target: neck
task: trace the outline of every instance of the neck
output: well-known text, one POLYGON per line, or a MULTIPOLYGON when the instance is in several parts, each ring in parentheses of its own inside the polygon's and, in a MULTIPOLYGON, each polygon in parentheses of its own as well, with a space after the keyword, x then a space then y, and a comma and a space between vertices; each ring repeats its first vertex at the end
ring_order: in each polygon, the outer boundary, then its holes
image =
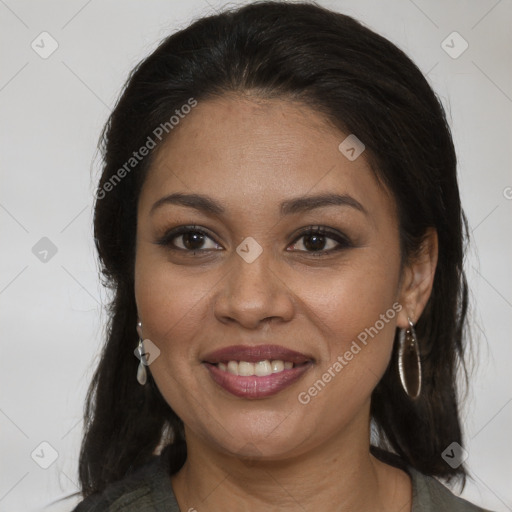
POLYGON ((244 459, 213 449, 211 445, 187 430, 187 459, 183 467, 171 480, 181 510, 195 510, 205 512, 224 510, 271 511, 321 510, 342 512, 349 511, 398 511, 405 512, 411 510, 411 490, 410 479, 404 472, 378 461, 369 453, 369 426, 367 421, 366 425, 354 424, 350 430, 303 454, 278 460, 267 460, 244 459))

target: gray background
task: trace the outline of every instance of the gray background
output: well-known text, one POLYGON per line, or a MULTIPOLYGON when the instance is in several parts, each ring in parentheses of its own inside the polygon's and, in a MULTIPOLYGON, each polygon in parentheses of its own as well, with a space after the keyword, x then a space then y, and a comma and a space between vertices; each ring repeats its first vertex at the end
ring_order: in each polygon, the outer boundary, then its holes
MULTIPOLYGON (((77 490, 77 460, 82 431, 81 415, 84 397, 99 351, 105 315, 101 308, 107 297, 99 285, 91 227, 93 190, 99 169, 96 146, 99 133, 130 69, 172 31, 185 27, 192 18, 213 12, 226 3, 212 0, 121 1, 103 0, 42 1, 0 0, 0 160, 1 164, 0 219, 2 238, 0 285, 0 315, 2 354, 0 361, 0 511, 70 510, 77 500, 50 506, 52 501, 77 490), (52 40, 42 32, 47 31, 59 47, 45 60, 39 53, 51 50, 52 40), (40 466, 52 462, 53 449, 57 458, 46 470, 40 466)), ((511 237, 512 183, 511 167, 512 99, 511 69, 512 55, 512 4, 510 0, 454 1, 399 0, 320 1, 321 5, 352 15, 405 50, 428 77, 447 110, 458 153, 461 193, 474 240, 465 263, 472 291, 475 370, 463 412, 469 468, 472 476, 462 496, 495 511, 512 511, 512 449, 509 435, 512 429, 512 393, 510 376, 512 315, 511 237), (457 31, 470 46, 456 59, 465 42, 453 33, 457 31)))

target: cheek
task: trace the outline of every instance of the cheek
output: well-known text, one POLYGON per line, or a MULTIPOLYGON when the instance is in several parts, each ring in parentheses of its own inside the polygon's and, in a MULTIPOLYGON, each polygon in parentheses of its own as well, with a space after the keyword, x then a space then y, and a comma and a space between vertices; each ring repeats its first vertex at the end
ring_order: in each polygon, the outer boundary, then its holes
POLYGON ((320 338, 328 341, 321 352, 318 371, 308 379, 307 386, 314 386, 319 378, 329 382, 329 390, 325 394, 321 383, 311 390, 319 407, 322 403, 327 407, 333 395, 343 398, 345 405, 352 402, 356 404, 369 397, 388 365, 395 336, 397 313, 402 307, 397 301, 399 273, 399 263, 398 256, 391 253, 387 257, 367 250, 359 259, 353 259, 354 263, 338 270, 333 274, 317 279, 304 279, 302 289, 308 289, 308 303, 314 314, 310 316, 316 324, 320 338))
POLYGON ((142 258, 140 266, 136 265, 135 294, 139 313, 143 324, 144 336, 168 349, 177 350, 182 350, 188 346, 192 348, 192 344, 187 342, 201 327, 204 318, 204 301, 208 288, 208 284, 198 276, 191 278, 189 273, 173 269, 169 263, 144 264, 142 258), (180 341, 173 344, 173 340, 180 341))
MULTIPOLYGON (((290 276, 290 287, 303 301, 305 308, 312 310, 312 318, 327 339, 331 339, 342 346, 367 328, 373 326, 387 310, 391 308, 398 296, 399 265, 398 260, 391 254, 386 258, 368 251, 362 252, 360 257, 355 257, 345 264, 327 272, 323 269, 312 275, 295 273, 295 277, 290 276)), ((392 317, 393 322, 386 322, 383 327, 379 321, 379 330, 387 330, 388 323, 394 323, 395 313, 393 309, 387 317, 392 317)))
POLYGON ((195 377, 200 364, 197 358, 197 346, 196 342, 205 326, 204 306, 208 288, 205 277, 190 277, 190 273, 179 270, 168 262, 145 259, 142 251, 136 262, 135 281, 135 292, 137 307, 143 326, 144 339, 149 338, 160 350, 160 355, 150 366, 150 371, 158 388, 167 402, 183 420, 193 422, 193 416, 190 418, 190 403, 196 401, 201 392, 195 377))
MULTIPOLYGON (((205 316, 205 301, 209 291, 216 283, 210 281, 211 273, 203 271, 197 267, 192 268, 171 263, 160 248, 151 244, 147 237, 139 237, 140 242, 137 248, 135 266, 135 295, 138 313, 142 322, 144 338, 150 339, 161 351, 161 356, 151 365, 150 370, 161 390, 161 381, 171 375, 181 381, 185 380, 190 385, 185 368, 198 365, 196 340, 204 328, 205 316)), ((168 388, 174 389, 175 385, 168 388)))

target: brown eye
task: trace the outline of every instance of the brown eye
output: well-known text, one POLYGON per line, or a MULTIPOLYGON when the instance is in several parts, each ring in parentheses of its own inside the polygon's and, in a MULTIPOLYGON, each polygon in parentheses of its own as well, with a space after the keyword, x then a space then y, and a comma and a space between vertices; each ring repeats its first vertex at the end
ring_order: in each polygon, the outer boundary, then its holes
POLYGON ((182 238, 182 244, 184 249, 191 250, 195 250, 200 249, 204 242, 205 237, 202 233, 194 232, 188 232, 174 238, 182 238))
POLYGON ((220 247, 205 231, 191 226, 183 226, 166 233, 163 237, 156 241, 157 244, 167 247, 172 250, 192 252, 197 251, 218 250, 220 247), (204 246, 209 240, 210 242, 210 246, 204 246))
POLYGON ((293 245, 297 249, 295 246, 299 246, 299 251, 312 253, 323 254, 330 253, 345 248, 353 246, 346 237, 334 232, 329 231, 322 227, 318 227, 316 228, 312 228, 302 233, 296 240, 293 245), (302 239, 304 240, 299 244, 298 241, 302 239), (300 249, 301 245, 305 249, 300 249))

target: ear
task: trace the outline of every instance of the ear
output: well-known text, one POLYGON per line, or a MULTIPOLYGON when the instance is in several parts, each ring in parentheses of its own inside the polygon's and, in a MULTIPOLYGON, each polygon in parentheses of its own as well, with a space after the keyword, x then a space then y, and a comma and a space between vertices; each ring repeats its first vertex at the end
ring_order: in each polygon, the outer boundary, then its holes
POLYGON ((434 279, 438 258, 438 240, 437 231, 433 228, 428 228, 425 236, 417 255, 403 268, 402 273, 401 285, 399 293, 399 301, 403 308, 398 315, 397 322, 397 326, 406 329, 409 325, 407 317, 415 324, 421 315, 427 303, 432 291, 434 279))

